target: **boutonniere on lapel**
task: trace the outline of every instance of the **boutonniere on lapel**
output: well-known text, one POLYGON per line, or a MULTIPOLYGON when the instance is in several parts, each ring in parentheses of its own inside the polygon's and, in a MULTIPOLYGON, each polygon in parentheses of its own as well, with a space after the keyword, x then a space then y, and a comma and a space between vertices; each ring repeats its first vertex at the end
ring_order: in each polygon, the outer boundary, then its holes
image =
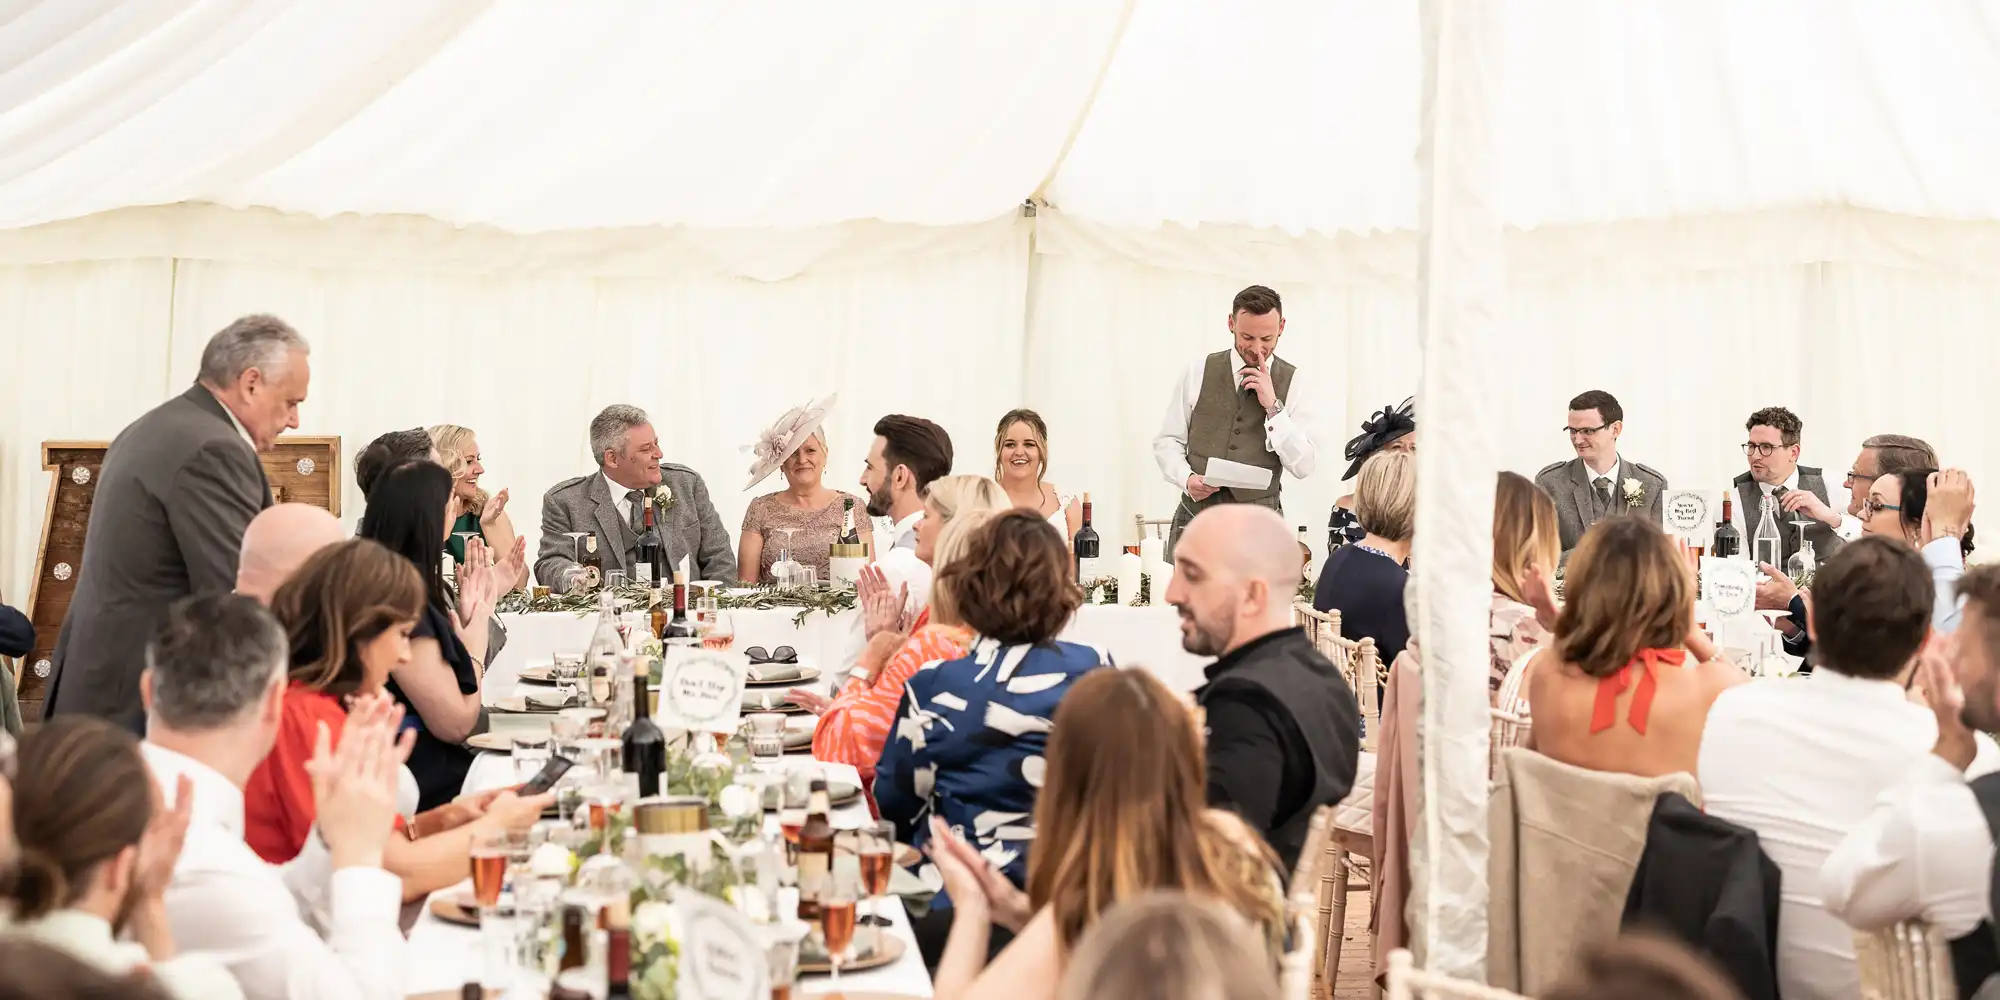
POLYGON ((670 487, 663 483, 654 489, 653 494, 654 506, 657 512, 663 514, 677 502, 670 487))
POLYGON ((1644 502, 1644 488, 1640 479, 1627 477, 1623 480, 1622 487, 1625 506, 1628 510, 1639 508, 1644 502))

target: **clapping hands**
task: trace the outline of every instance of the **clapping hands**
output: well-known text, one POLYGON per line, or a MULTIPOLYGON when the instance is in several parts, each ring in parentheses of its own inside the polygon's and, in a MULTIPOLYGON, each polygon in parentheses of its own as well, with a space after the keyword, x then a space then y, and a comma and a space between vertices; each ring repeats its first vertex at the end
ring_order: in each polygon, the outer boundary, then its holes
POLYGON ((319 833, 333 858, 333 867, 380 867, 384 848, 393 829, 399 769, 411 750, 416 733, 400 731, 405 710, 383 691, 352 697, 338 748, 334 747, 326 724, 319 725, 314 756, 306 765, 312 784, 319 833))
POLYGON ((908 598, 908 584, 902 583, 892 590, 885 573, 879 566, 871 564, 863 567, 857 581, 857 598, 863 609, 866 637, 871 639, 880 633, 891 631, 906 635, 911 629, 911 619, 907 608, 908 598))
POLYGON ((1029 898, 972 846, 947 826, 941 818, 930 818, 931 834, 927 851, 944 882, 946 892, 955 907, 965 914, 982 917, 1017 934, 1034 915, 1029 898))

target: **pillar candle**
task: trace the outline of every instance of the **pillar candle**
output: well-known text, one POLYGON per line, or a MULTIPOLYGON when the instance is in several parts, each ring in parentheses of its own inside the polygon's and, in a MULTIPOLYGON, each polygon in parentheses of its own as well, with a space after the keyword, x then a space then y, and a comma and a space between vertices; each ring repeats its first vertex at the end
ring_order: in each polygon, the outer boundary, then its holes
POLYGON ((1138 599, 1142 568, 1141 557, 1130 553, 1122 553, 1117 560, 1116 578, 1118 583, 1118 603, 1129 607, 1138 599))

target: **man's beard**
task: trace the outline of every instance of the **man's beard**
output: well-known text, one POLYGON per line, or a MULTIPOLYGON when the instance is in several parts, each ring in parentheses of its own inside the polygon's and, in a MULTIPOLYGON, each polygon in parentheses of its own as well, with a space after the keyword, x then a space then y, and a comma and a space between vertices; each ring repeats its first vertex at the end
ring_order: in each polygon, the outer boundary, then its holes
POLYGON ((1184 620, 1191 626, 1183 635, 1183 647, 1186 652, 1201 656, 1219 656, 1228 643, 1231 635, 1218 635, 1213 631, 1204 626, 1198 617, 1190 613, 1184 616, 1184 620))
POLYGON ((1996 686, 2000 686, 2000 675, 1989 672, 1972 687, 1964 691, 1965 702, 1961 709, 1961 721, 1969 728, 1980 732, 1993 733, 2000 732, 2000 708, 1996 708, 1996 686))
POLYGON ((889 517, 893 506, 892 498, 889 492, 888 486, 886 482, 874 490, 870 491, 866 506, 866 512, 873 517, 889 517))

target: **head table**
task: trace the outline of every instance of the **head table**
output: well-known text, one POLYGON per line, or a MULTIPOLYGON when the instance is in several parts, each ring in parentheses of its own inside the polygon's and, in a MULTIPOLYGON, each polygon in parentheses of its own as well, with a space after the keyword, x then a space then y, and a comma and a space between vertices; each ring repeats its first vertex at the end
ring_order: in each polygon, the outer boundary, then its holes
MULTIPOLYGON (((1181 649, 1178 614, 1170 607, 1084 606, 1060 638, 1106 648, 1118 663, 1150 669, 1178 691, 1199 687, 1207 659, 1181 649)), ((827 691, 862 629, 859 613, 851 610, 831 617, 816 611, 801 620, 795 608, 728 611, 736 634, 734 648, 793 646, 802 665, 822 671, 816 686, 827 691)), ((549 663, 557 653, 583 652, 595 626, 595 614, 549 612, 500 615, 508 634, 507 643, 484 675, 482 698, 489 704, 516 694, 522 667, 549 663)), ((445 923, 429 913, 428 900, 410 934, 410 994, 452 990, 478 975, 482 964, 478 930, 445 923)), ((903 940, 905 955, 890 966, 842 975, 842 991, 931 996, 931 984, 900 902, 892 897, 878 904, 894 925, 887 931, 903 940)), ((464 788, 468 793, 511 784, 523 779, 506 753, 480 752, 468 774, 464 788)), ((817 761, 806 755, 788 755, 781 760, 784 768, 818 768, 829 780, 860 784, 858 773, 851 765, 817 761)), ((837 828, 857 828, 870 819, 866 803, 858 801, 835 809, 830 819, 837 828)), ((492 729, 546 728, 548 716, 495 714, 492 729)), ((830 981, 817 975, 801 981, 806 996, 831 990, 830 981)), ((799 714, 790 720, 794 727, 811 728, 813 717, 799 714)), ((462 885, 441 892, 458 893, 462 885)))

